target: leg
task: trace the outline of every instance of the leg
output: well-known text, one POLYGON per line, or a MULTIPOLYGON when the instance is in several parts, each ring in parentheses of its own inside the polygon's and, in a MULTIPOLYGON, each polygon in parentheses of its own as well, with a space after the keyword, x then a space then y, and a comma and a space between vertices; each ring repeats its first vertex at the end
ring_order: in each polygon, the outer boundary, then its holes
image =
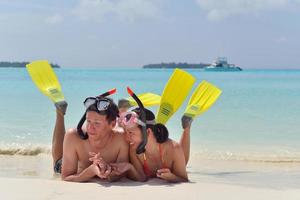
POLYGON ((183 150, 185 158, 186 164, 186 166, 189 160, 190 154, 190 131, 192 120, 192 118, 191 117, 183 116, 181 120, 183 129, 183 132, 180 140, 180 144, 183 150))
POLYGON ((63 102, 59 102, 55 104, 56 108, 56 119, 55 126, 53 134, 52 145, 52 151, 53 165, 60 159, 62 158, 63 152, 63 142, 65 133, 64 116, 67 108, 67 104, 64 100, 63 102))

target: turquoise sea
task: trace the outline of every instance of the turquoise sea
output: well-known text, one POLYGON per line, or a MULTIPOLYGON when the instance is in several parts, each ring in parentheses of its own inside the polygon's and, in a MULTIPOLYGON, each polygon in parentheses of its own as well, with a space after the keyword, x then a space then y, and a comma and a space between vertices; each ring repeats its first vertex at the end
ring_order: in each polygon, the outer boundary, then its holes
MULTIPOLYGON (((225 160, 248 160, 274 162, 300 162, 300 70, 245 70, 241 72, 206 72, 198 70, 187 70, 197 78, 194 88, 204 79, 220 87, 224 91, 216 103, 210 110, 194 120, 191 136, 192 143, 191 150, 192 155, 210 159, 225 160)), ((41 94, 31 80, 26 69, 1 68, 0 73, 0 155, 28 154, 33 155, 50 151, 55 115, 55 109, 51 101, 41 94)), ((81 69, 70 68, 66 69, 55 69, 62 86, 64 93, 69 105, 66 117, 66 127, 75 127, 84 111, 83 100, 88 96, 94 96, 113 88, 117 88, 117 93, 113 97, 116 101, 120 98, 127 97, 126 86, 130 86, 136 93, 152 92, 160 94, 173 70, 158 69, 160 70, 125 68, 103 69, 81 69)), ((178 141, 181 134, 180 118, 189 98, 167 124, 172 138, 178 141)), ((156 111, 154 106, 151 110, 156 111)))

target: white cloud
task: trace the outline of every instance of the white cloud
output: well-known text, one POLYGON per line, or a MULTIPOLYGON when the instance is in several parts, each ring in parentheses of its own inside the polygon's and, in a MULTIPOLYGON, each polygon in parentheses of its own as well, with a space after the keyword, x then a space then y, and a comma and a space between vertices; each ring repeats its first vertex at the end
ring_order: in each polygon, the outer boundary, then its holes
POLYGON ((63 21, 63 17, 61 15, 57 14, 53 15, 49 17, 47 17, 45 21, 50 24, 57 24, 62 22, 63 21))
POLYGON ((159 7, 159 0, 80 0, 77 6, 73 10, 73 14, 74 14, 85 20, 90 20, 101 21, 108 15, 116 15, 119 19, 129 21, 135 21, 141 19, 149 19, 158 18, 160 10, 159 7))
POLYGON ((280 37, 275 39, 276 42, 279 43, 286 43, 288 40, 288 38, 284 36, 282 36, 280 37))
POLYGON ((207 17, 211 20, 220 20, 227 17, 236 15, 247 14, 256 14, 262 11, 274 10, 278 9, 282 9, 288 6, 291 6, 300 3, 300 0, 196 0, 197 3, 203 10, 207 11, 207 17))

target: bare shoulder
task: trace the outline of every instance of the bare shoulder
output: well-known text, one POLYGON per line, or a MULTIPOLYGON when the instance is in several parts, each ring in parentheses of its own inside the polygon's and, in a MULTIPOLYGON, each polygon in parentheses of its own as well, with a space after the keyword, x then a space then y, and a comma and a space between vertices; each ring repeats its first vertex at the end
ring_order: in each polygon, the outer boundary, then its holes
POLYGON ((78 134, 76 129, 75 128, 71 128, 67 130, 66 133, 64 140, 69 141, 75 142, 80 140, 80 138, 78 134))
POLYGON ((171 151, 175 152, 180 151, 182 151, 182 149, 181 145, 177 142, 171 139, 167 140, 169 141, 166 141, 167 148, 171 151))
POLYGON ((125 151, 128 151, 129 147, 129 145, 126 141, 124 135, 116 132, 113 132, 113 142, 112 140, 113 146, 117 149, 121 149, 125 151))
POLYGON ((177 142, 171 139, 170 138, 167 142, 170 147, 175 148, 181 148, 181 145, 177 142))
POLYGON ((123 143, 127 143, 123 134, 121 134, 118 132, 113 132, 112 135, 113 133, 113 138, 114 142, 123 143))

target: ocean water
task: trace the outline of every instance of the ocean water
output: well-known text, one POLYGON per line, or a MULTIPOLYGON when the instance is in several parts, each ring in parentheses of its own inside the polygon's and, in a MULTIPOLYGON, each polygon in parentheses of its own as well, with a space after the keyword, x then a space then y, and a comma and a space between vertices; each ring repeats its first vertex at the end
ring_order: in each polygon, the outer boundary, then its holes
MULTIPOLYGON (((194 88, 203 80, 207 80, 222 89, 223 93, 215 104, 205 113, 194 120, 191 135, 191 152, 194 157, 221 160, 247 160, 269 162, 300 162, 300 70, 247 70, 240 72, 206 72, 199 70, 186 70, 197 78, 194 88)), ((0 73, 0 155, 37 155, 41 153, 49 153, 51 145, 52 135, 55 117, 55 109, 51 101, 40 93, 31 80, 26 69, 1 68, 0 73)), ((118 93, 112 96, 114 100, 127 97, 126 86, 130 86, 136 93, 151 92, 161 94, 166 83, 173 70, 159 69, 136 69, 132 68, 108 69, 68 69, 55 69, 69 105, 65 120, 67 129, 76 126, 84 111, 83 100, 88 96, 94 96, 116 87, 118 93)), ((167 124, 170 133, 170 137, 178 141, 182 132, 180 122, 180 118, 188 101, 189 97, 167 124)), ((151 108, 156 113, 156 106, 151 108)))

